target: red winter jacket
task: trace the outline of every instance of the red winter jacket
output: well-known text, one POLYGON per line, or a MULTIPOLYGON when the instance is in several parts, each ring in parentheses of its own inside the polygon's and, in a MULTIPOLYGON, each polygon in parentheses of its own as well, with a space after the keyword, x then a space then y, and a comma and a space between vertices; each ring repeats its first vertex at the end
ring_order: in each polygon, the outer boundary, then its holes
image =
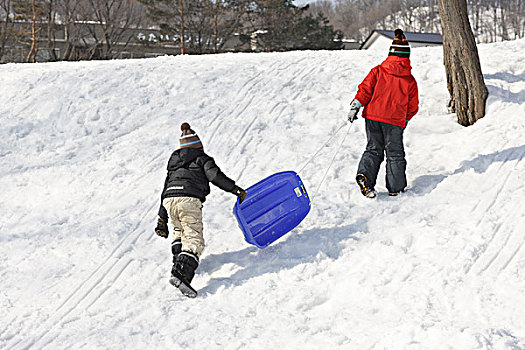
POLYGON ((403 58, 395 56, 389 56, 386 60, 378 66, 374 67, 363 81, 358 87, 358 91, 355 97, 364 107, 362 117, 372 120, 405 127, 407 121, 411 119, 418 111, 418 91, 417 84, 411 73, 411 67, 409 58, 403 58))

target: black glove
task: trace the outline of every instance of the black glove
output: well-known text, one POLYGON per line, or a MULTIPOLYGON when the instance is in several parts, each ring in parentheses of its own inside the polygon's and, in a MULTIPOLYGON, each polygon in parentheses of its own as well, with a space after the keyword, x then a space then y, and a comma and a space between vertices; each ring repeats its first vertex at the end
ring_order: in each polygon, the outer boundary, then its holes
POLYGON ((155 229, 155 233, 159 236, 164 238, 168 238, 169 234, 168 226, 166 220, 160 217, 159 216, 157 223, 157 225, 155 229))
POLYGON ((352 122, 357 119, 357 115, 362 105, 358 100, 354 99, 350 105, 350 110, 348 114, 348 121, 352 122))
POLYGON ((245 190, 237 186, 235 186, 233 190, 231 192, 236 195, 239 199, 239 204, 241 204, 245 198, 247 194, 245 190))

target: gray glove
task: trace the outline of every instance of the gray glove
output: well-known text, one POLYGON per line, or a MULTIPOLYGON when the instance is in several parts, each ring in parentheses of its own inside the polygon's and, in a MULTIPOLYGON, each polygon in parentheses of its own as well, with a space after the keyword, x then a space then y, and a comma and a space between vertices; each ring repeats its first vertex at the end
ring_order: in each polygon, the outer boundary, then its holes
POLYGON ((357 119, 357 115, 362 105, 358 100, 355 99, 351 102, 350 107, 350 111, 348 114, 348 121, 352 122, 357 119))

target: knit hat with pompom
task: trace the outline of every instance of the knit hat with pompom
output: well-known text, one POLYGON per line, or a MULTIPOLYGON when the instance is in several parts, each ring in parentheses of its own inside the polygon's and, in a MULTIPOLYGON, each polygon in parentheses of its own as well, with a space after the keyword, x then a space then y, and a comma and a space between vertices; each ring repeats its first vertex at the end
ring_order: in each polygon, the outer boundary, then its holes
POLYGON ((395 56, 409 58, 410 54, 410 47, 408 42, 404 34, 403 30, 397 28, 394 32, 395 37, 389 50, 389 56, 395 56))
POLYGON ((203 150, 203 146, 201 141, 198 136, 195 132, 196 131, 192 130, 189 124, 185 122, 181 126, 182 134, 180 138, 180 148, 195 148, 203 150))

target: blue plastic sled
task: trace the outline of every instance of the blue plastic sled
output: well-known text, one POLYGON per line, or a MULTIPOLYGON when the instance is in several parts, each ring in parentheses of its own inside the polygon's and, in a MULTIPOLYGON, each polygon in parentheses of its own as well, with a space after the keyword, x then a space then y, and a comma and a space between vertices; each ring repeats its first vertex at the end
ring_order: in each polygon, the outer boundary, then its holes
POLYGON ((264 248, 297 226, 307 215, 310 209, 310 199, 302 182, 298 175, 292 171, 285 171, 270 176, 246 189, 247 196, 241 205, 237 199, 233 210, 246 241, 260 248, 264 248))

